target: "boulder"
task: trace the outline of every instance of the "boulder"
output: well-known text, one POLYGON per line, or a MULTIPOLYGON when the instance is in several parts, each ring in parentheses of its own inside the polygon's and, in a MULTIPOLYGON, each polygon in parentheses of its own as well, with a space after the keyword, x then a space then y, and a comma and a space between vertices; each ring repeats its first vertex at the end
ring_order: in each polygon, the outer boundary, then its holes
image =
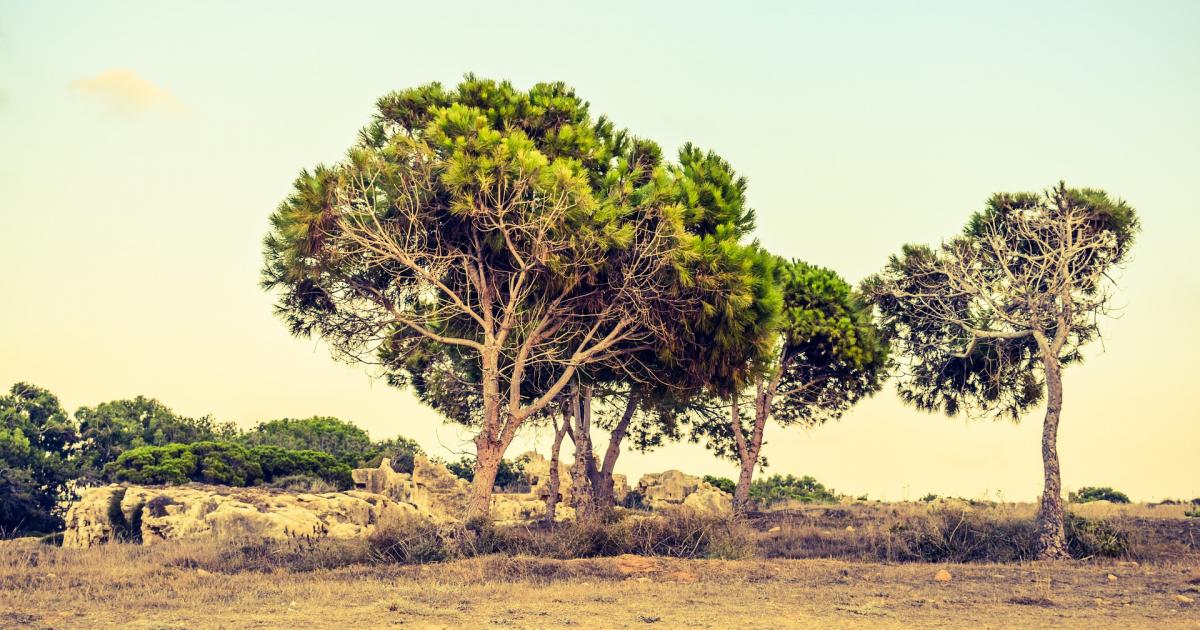
POLYGON ((382 495, 394 500, 410 504, 420 513, 440 522, 449 522, 461 519, 466 513, 470 495, 470 486, 468 482, 455 476, 445 466, 422 457, 415 457, 413 473, 397 473, 385 457, 376 469, 357 469, 351 472, 357 490, 382 495))
MULTIPOLYGON (((550 461, 535 451, 529 451, 518 457, 525 460, 523 469, 527 481, 531 487, 530 494, 544 501, 549 494, 550 476, 550 461)), ((559 473, 559 484, 560 506, 573 504, 571 469, 567 464, 560 460, 558 465, 559 473)), ((625 475, 613 473, 613 491, 615 500, 618 505, 624 502, 630 491, 628 481, 625 475)))
POLYGON ((356 491, 315 494, 297 494, 264 488, 239 488, 189 484, 181 486, 153 487, 111 485, 88 491, 68 512, 63 547, 84 548, 112 541, 140 542, 149 545, 168 540, 201 537, 228 539, 268 539, 283 540, 302 537, 355 538, 367 536, 378 523, 403 518, 418 511, 413 506, 380 495, 356 491))
POLYGON ((639 480, 638 489, 644 506, 657 511, 671 510, 683 506, 702 512, 714 514, 732 514, 732 499, 730 495, 695 476, 685 474, 677 470, 669 470, 662 473, 645 475, 639 480))

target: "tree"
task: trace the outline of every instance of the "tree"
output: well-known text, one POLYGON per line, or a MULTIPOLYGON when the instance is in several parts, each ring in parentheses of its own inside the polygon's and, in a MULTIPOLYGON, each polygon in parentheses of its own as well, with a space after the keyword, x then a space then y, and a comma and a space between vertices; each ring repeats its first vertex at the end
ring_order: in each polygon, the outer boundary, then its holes
POLYGON ((45 389, 26 383, 17 383, 11 387, 8 394, 0 398, 0 532, 7 534, 17 532, 44 532, 60 528, 66 501, 70 498, 72 481, 75 476, 76 466, 69 456, 78 442, 78 432, 56 397, 45 389))
POLYGON ((112 481, 146 484, 182 484, 190 481, 240 487, 268 483, 288 477, 301 476, 322 480, 344 490, 352 487, 351 471, 347 465, 330 454, 311 450, 295 450, 266 445, 250 447, 228 441, 203 441, 187 444, 170 444, 162 446, 142 446, 126 451, 105 467, 106 478, 112 481))
POLYGON ((744 512, 749 504, 754 470, 759 464, 766 424, 771 419, 784 426, 796 424, 813 427, 838 418, 860 399, 878 390, 886 362, 887 346, 873 320, 871 308, 833 271, 798 261, 781 260, 774 263, 774 280, 783 298, 783 308, 775 328, 775 353, 766 370, 756 375, 749 388, 752 411, 745 419, 739 391, 732 391, 728 419, 724 422, 711 419, 698 425, 698 431, 718 454, 739 461, 740 471, 734 495, 735 512, 744 512))
POLYGON ((961 235, 937 248, 909 245, 879 274, 864 282, 904 358, 899 389, 901 398, 925 410, 942 410, 951 415, 965 408, 1019 420, 1022 412, 1046 398, 1042 440, 1044 487, 1037 519, 1039 558, 1067 558, 1057 435, 1063 400, 1062 367, 1081 361, 1081 347, 1099 336, 1098 319, 1110 310, 1111 271, 1125 262, 1139 226, 1134 209, 1096 189, 1069 189, 1062 183, 1045 193, 996 194, 972 217, 961 235))
POLYGON ((121 453, 131 448, 232 438, 238 430, 232 423, 218 424, 211 417, 191 418, 180 416, 158 400, 138 395, 136 398, 106 402, 93 407, 80 407, 75 414, 82 439, 80 453, 81 474, 84 482, 93 482, 99 479, 106 464, 116 460, 121 453))
POLYGON ((312 450, 328 453, 349 466, 356 467, 372 457, 377 449, 367 432, 355 425, 332 417, 314 416, 306 419, 283 418, 261 423, 241 436, 239 441, 249 446, 272 446, 294 450, 312 450))
POLYGON ((754 228, 754 211, 746 205, 747 178, 738 175, 728 162, 712 151, 705 152, 689 142, 680 149, 677 163, 665 165, 663 176, 654 179, 659 195, 674 201, 682 210, 684 234, 679 265, 685 269, 669 290, 686 307, 673 310, 673 325, 656 345, 623 355, 617 367, 601 363, 583 369, 563 402, 564 426, 576 448, 572 493, 578 518, 588 518, 614 506, 613 474, 623 441, 632 434, 634 447, 643 451, 681 437, 680 426, 689 404, 706 386, 730 375, 714 372, 716 365, 709 360, 715 347, 727 361, 753 361, 769 344, 769 328, 778 308, 767 268, 768 259, 756 243, 743 241, 754 228), (609 431, 610 437, 602 458, 596 457, 591 434, 593 424, 609 431))
POLYGON ((1097 501, 1108 501, 1114 503, 1126 504, 1130 503, 1129 497, 1124 493, 1109 487, 1097 487, 1085 486, 1074 492, 1070 492, 1068 496, 1071 503, 1083 503, 1097 501))
POLYGON ((508 84, 468 77, 455 91, 433 84, 380 98, 377 116, 342 163, 301 174, 291 195, 271 217, 272 229, 265 242, 264 287, 280 291, 278 310, 295 334, 323 336, 339 358, 378 364, 384 350, 400 356, 432 347, 469 359, 479 380, 482 412, 475 439, 477 455, 470 514, 485 515, 501 457, 521 426, 556 398, 581 367, 616 357, 618 346, 648 344, 668 326, 671 296, 662 290, 663 278, 674 271, 680 218, 676 208, 653 194, 642 161, 657 158, 603 119, 592 121, 586 104, 562 83, 537 84, 526 94, 508 84), (548 385, 531 388, 528 377, 550 374, 548 385))

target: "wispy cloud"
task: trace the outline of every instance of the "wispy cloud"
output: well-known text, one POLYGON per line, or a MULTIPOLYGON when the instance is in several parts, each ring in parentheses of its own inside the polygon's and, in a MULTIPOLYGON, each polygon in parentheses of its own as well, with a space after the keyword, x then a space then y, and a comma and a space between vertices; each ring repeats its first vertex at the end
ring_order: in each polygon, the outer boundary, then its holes
POLYGON ((114 111, 121 113, 140 113, 158 110, 180 115, 187 113, 187 108, 173 94, 142 77, 132 70, 124 69, 109 69, 91 77, 74 80, 70 84, 71 89, 84 95, 102 102, 114 111))

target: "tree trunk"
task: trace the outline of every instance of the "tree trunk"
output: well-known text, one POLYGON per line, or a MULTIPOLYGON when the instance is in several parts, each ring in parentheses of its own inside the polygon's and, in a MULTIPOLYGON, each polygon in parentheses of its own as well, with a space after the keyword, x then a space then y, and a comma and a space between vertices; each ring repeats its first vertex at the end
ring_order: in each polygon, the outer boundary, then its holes
POLYGON ((490 499, 500 463, 507 444, 503 442, 501 432, 501 410, 499 388, 499 376, 496 352, 485 352, 483 358, 484 365, 482 382, 484 414, 481 429, 475 439, 477 459, 473 473, 471 494, 467 511, 466 518, 487 518, 490 513, 490 499))
POLYGON ((488 517, 490 512, 490 500, 504 450, 503 446, 500 442, 488 439, 483 434, 475 439, 477 450, 477 459, 473 475, 471 494, 466 517, 470 519, 475 518, 488 517))
POLYGON ((569 426, 569 413, 565 407, 561 424, 555 427, 555 434, 550 455, 548 477, 548 494, 546 498, 546 521, 553 523, 556 517, 556 510, 560 497, 561 480, 559 474, 559 467, 561 446, 569 426))
POLYGON ((576 387, 572 393, 574 408, 574 428, 572 435, 575 446, 575 461, 572 467, 572 498, 577 520, 590 519, 596 515, 595 490, 593 482, 597 474, 590 435, 591 387, 576 387))
POLYGON ((742 428, 736 395, 732 400, 731 425, 735 438, 740 467, 739 476, 733 498, 733 506, 735 514, 743 514, 748 510, 750 503, 750 489, 753 479, 753 474, 761 449, 766 422, 770 413, 771 391, 764 385, 760 385, 755 396, 754 424, 750 435, 746 436, 742 428))
POLYGON ((1064 511, 1061 494, 1061 476, 1056 442, 1062 404, 1061 366, 1057 356, 1049 352, 1043 352, 1047 389, 1047 408, 1043 426, 1042 451, 1044 470, 1044 489, 1037 518, 1038 548, 1038 558, 1046 560, 1069 559, 1064 526, 1064 511))
POLYGON ((620 454, 621 445, 638 405, 637 389, 631 389, 626 408, 621 418, 612 431, 607 449, 595 484, 596 504, 599 509, 607 509, 615 506, 614 485, 613 475, 616 462, 620 454))

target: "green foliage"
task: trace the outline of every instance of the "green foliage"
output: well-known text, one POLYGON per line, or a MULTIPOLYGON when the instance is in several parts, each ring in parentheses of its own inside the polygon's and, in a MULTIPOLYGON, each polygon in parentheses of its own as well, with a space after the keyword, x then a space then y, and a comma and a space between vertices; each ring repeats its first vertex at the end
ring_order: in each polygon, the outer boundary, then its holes
POLYGON ((1108 557, 1121 557, 1130 551, 1130 543, 1128 533, 1110 521, 1098 519, 1089 519, 1073 514, 1067 513, 1064 524, 1069 554, 1075 558, 1108 557))
POLYGON ((705 475, 702 480, 711 485, 724 492, 731 494, 735 491, 736 484, 734 481, 728 478, 709 475, 705 475))
POLYGON ((863 291, 881 312, 885 332, 899 351, 904 365, 896 385, 901 399, 922 410, 942 411, 952 416, 962 411, 1019 419, 1022 412, 1039 403, 1046 392, 1041 363, 1044 353, 1032 331, 1054 340, 1062 327, 1058 360, 1065 365, 1081 361, 1080 347, 1099 337, 1098 316, 1106 312, 1110 270, 1126 262, 1140 223, 1133 208, 1099 190, 1067 188, 1063 183, 1043 193, 993 194, 982 211, 975 212, 960 235, 936 248, 920 245, 906 245, 891 258, 883 271, 863 281, 863 291), (1070 271, 1062 275, 1050 268, 1070 271))
POLYGON ((1109 487, 1082 487, 1079 490, 1069 493, 1069 501, 1073 503, 1083 503, 1102 500, 1125 504, 1130 503, 1130 499, 1126 494, 1109 487))
POLYGON ((935 501, 939 498, 936 494, 932 493, 928 493, 918 500, 927 503, 935 501))
POLYGON ((377 450, 366 431, 351 423, 332 417, 314 416, 306 419, 278 419, 261 423, 241 436, 238 441, 248 446, 271 446, 293 450, 312 450, 330 454, 350 467, 357 467, 374 455, 377 450))
POLYGON ((79 441, 77 430, 55 396, 45 389, 26 383, 17 383, 11 387, 8 394, 0 398, 0 530, 8 533, 49 531, 59 527, 66 500, 70 499, 70 485, 77 472, 76 464, 67 457, 79 441))
POLYGON ((790 474, 785 476, 773 475, 766 479, 757 480, 752 483, 750 489, 751 500, 762 507, 769 507, 776 504, 788 501, 799 501, 805 503, 836 503, 839 497, 810 475, 798 478, 790 474))
POLYGON ((193 418, 181 417, 158 400, 139 396, 133 399, 120 400, 103 403, 93 407, 82 407, 76 411, 75 417, 79 424, 82 441, 79 455, 83 476, 86 481, 97 481, 105 466, 127 450, 144 446, 163 446, 167 444, 229 439, 236 435, 237 430, 231 423, 217 424, 211 417, 193 418))
POLYGON ((393 470, 399 472, 412 473, 414 466, 414 458, 425 454, 424 450, 413 440, 400 436, 372 444, 373 455, 363 463, 363 467, 378 467, 384 457, 390 459, 393 470))
POLYGON ((349 467, 328 453, 306 450, 292 450, 271 446, 258 446, 250 448, 231 442, 206 442, 139 447, 125 452, 105 468, 105 475, 108 480, 141 484, 182 484, 190 481, 220 485, 247 486, 273 482, 277 479, 298 475, 320 479, 341 489, 352 487, 349 467))

